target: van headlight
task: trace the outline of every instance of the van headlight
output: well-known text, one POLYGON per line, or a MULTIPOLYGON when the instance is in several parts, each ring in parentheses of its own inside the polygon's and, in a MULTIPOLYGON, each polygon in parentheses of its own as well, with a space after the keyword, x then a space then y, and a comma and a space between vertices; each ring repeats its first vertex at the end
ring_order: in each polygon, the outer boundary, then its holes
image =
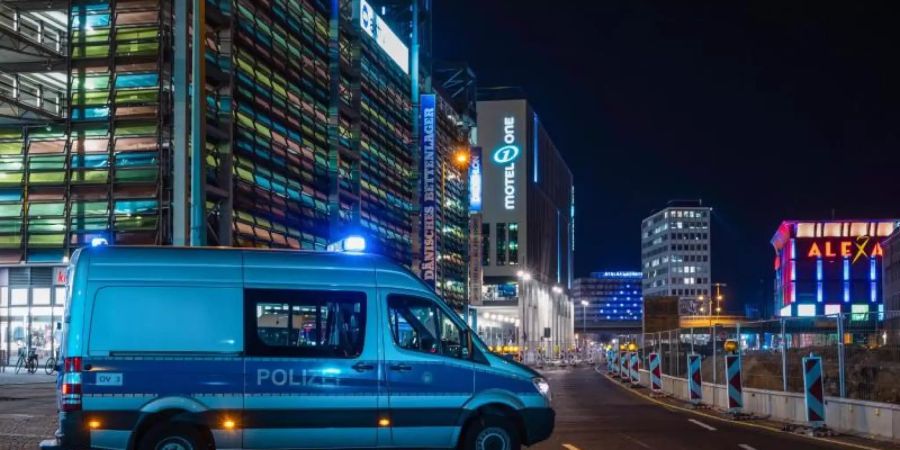
POLYGON ((535 387, 539 393, 543 396, 549 401, 551 400, 551 395, 550 386, 548 382, 544 378, 540 377, 536 377, 532 379, 532 380, 535 387))

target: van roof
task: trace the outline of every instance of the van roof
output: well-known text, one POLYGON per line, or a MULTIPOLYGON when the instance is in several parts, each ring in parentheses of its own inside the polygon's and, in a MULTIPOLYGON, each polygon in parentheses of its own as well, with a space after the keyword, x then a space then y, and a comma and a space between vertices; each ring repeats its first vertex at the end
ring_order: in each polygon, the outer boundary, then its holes
POLYGON ((382 256, 373 254, 231 247, 126 246, 100 246, 82 248, 77 258, 72 258, 77 270, 87 269, 87 279, 91 281, 175 281, 197 284, 215 283, 220 285, 257 284, 297 284, 310 283, 354 286, 375 285, 377 272, 379 286, 393 286, 432 292, 422 281, 406 268, 382 256))

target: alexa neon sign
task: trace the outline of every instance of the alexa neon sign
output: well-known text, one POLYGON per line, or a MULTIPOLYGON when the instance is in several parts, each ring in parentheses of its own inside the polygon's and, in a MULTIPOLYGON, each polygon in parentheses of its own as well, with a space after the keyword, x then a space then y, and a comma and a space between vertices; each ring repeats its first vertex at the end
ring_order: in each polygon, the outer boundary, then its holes
POLYGON ((873 241, 870 236, 860 236, 853 240, 836 240, 814 241, 810 244, 807 254, 808 258, 852 258, 853 264, 862 258, 874 258, 883 256, 883 249, 878 241, 873 241))

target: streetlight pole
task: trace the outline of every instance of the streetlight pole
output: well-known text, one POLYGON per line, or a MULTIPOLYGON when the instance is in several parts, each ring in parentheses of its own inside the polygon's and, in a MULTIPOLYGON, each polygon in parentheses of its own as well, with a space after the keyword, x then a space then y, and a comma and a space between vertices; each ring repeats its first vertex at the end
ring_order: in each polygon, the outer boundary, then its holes
POLYGON ((583 307, 583 322, 582 337, 585 342, 587 341, 586 334, 586 308, 589 304, 587 300, 583 300, 582 299, 581 304, 583 307))

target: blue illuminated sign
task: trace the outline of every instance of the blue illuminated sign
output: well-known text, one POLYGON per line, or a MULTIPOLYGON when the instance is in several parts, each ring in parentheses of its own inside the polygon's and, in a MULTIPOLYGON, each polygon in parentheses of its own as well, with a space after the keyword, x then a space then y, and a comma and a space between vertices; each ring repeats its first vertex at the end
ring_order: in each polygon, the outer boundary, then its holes
POLYGON ((520 150, 517 146, 513 145, 506 145, 496 150, 493 155, 493 160, 498 164, 508 164, 514 161, 520 154, 520 150))
POLYGON ((600 276, 604 278, 642 278, 642 272, 628 271, 608 271, 606 272, 600 272, 600 276))
POLYGON ((470 212, 481 212, 482 208, 482 151, 480 147, 475 147, 471 149, 469 172, 469 208, 470 212))
POLYGON ((422 237, 420 272, 423 281, 434 289, 436 285, 436 275, 435 271, 436 261, 435 229, 437 204, 436 199, 436 184, 435 123, 436 99, 434 94, 423 94, 420 101, 421 141, 421 191, 422 220, 420 226, 421 239, 422 237))

